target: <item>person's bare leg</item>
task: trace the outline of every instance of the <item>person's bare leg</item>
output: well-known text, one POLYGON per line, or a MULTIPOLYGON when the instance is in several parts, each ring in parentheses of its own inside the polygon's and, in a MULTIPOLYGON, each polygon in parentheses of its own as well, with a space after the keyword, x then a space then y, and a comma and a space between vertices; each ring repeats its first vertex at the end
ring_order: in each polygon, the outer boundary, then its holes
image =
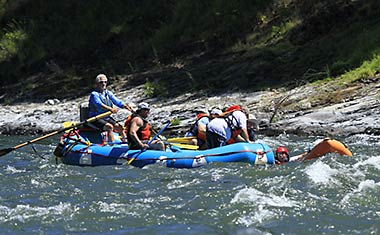
POLYGON ((115 125, 114 128, 116 132, 118 132, 122 140, 125 140, 127 138, 125 133, 123 129, 120 125, 115 125))
POLYGON ((113 125, 109 123, 108 123, 104 126, 104 130, 107 131, 108 136, 108 140, 110 140, 107 142, 114 142, 115 138, 113 132, 113 125))

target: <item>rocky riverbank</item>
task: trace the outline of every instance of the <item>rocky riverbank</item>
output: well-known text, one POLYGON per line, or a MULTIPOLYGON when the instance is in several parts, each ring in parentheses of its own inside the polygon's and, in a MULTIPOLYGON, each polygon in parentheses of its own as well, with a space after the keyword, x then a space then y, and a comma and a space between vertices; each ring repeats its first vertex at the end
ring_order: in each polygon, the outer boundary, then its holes
MULTIPOLYGON (((362 82, 343 88, 329 85, 317 86, 308 84, 289 90, 272 90, 257 92, 204 95, 198 94, 184 94, 171 99, 158 99, 141 96, 143 89, 142 85, 130 91, 115 91, 116 95, 125 101, 134 103, 147 102, 152 106, 150 121, 156 129, 160 128, 166 120, 175 118, 181 120, 179 125, 173 126, 167 131, 167 135, 180 136, 186 130, 195 117, 194 110, 199 107, 210 108, 217 107, 222 108, 232 104, 240 104, 246 107, 260 122, 261 134, 274 135, 285 133, 303 135, 319 135, 324 136, 347 135, 364 133, 380 135, 380 103, 379 99, 380 91, 380 85, 375 78, 372 82, 362 82)), ((26 103, 0 106, 0 129, 1 134, 13 135, 20 134, 42 134, 51 132, 61 128, 64 121, 79 121, 79 105, 87 101, 88 97, 83 97, 73 100, 63 100, 51 99, 43 103, 26 103)), ((114 117, 122 122, 130 112, 122 110, 114 117)))

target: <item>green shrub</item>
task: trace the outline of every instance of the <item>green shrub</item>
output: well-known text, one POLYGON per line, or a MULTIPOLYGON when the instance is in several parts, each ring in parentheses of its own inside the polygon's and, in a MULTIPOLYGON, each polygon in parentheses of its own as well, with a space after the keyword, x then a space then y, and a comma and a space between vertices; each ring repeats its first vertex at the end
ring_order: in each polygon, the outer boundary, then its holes
POLYGON ((25 56, 23 54, 20 50, 21 49, 24 42, 27 38, 27 35, 24 30, 21 29, 17 24, 18 23, 12 23, 0 39, 0 63, 4 61, 10 60, 11 58, 16 57, 20 60, 18 61, 23 61, 25 56))
POLYGON ((366 78, 373 77, 377 74, 380 73, 380 55, 374 55, 372 59, 364 61, 361 66, 357 68, 347 72, 341 76, 343 82, 349 83, 357 80, 360 79, 366 78))
POLYGON ((177 126, 181 124, 181 120, 177 118, 175 118, 171 121, 171 125, 173 126, 177 126))
POLYGON ((163 83, 161 84, 158 82, 151 82, 148 80, 144 85, 144 94, 149 97, 167 97, 169 93, 163 83))

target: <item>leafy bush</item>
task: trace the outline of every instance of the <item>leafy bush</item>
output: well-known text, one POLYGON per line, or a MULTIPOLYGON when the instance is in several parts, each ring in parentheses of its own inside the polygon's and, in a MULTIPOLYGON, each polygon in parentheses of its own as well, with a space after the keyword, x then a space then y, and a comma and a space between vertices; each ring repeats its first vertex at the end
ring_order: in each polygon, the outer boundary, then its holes
POLYGON ((173 126, 177 126, 181 124, 181 120, 177 118, 175 118, 171 121, 171 125, 173 126))
POLYGON ((24 60, 25 56, 20 49, 21 49, 24 42, 27 38, 27 35, 25 31, 18 26, 16 22, 10 24, 8 28, 3 35, 0 40, 0 63, 11 59, 14 57, 18 58, 20 62, 24 60))
POLYGON ((148 80, 144 85, 144 94, 149 97, 167 97, 169 93, 168 92, 167 88, 163 85, 165 84, 161 84, 158 82, 151 82, 148 80))
POLYGON ((372 59, 364 61, 361 66, 357 68, 347 72, 341 76, 343 82, 349 83, 355 81, 359 79, 364 79, 372 77, 376 76, 375 75, 380 73, 380 55, 376 54, 378 55, 374 55, 372 59))

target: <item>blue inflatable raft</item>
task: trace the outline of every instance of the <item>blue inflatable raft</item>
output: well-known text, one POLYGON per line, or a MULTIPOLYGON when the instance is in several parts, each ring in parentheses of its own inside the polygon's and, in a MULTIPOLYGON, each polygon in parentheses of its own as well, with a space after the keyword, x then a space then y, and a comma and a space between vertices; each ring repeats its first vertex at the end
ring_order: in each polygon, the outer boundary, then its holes
POLYGON ((93 130, 76 130, 65 134, 61 137, 61 141, 54 152, 58 159, 65 164, 83 166, 118 165, 125 164, 130 160, 130 164, 136 167, 143 167, 150 164, 159 163, 168 167, 175 168, 193 168, 203 166, 213 162, 243 162, 251 164, 274 164, 274 156, 273 152, 267 145, 260 143, 238 143, 208 150, 186 150, 173 146, 169 146, 166 151, 150 150, 132 150, 128 149, 128 145, 119 141, 111 144, 105 144, 105 133, 101 133, 93 130))

